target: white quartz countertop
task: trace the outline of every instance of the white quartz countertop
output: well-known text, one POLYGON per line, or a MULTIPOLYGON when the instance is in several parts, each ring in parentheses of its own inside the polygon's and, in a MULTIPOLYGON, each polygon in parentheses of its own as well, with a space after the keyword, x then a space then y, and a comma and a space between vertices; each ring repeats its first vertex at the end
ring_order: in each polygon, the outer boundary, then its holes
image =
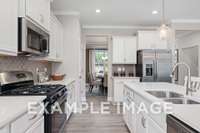
MULTIPOLYGON (((182 94, 185 96, 185 95, 186 92, 184 87, 179 85, 168 83, 143 83, 135 83, 125 82, 125 85, 131 89, 133 89, 133 91, 146 99, 152 102, 156 102, 160 101, 164 102, 163 100, 155 97, 151 95, 144 91, 151 90, 166 91, 170 91, 182 94)), ((174 104, 173 107, 172 115, 173 115, 179 119, 193 128, 200 132, 200 116, 199 118, 200 110, 200 105, 196 104, 197 105, 187 104, 174 104)), ((192 99, 200 101, 200 98, 198 97, 188 97, 192 99)), ((189 96, 186 96, 187 97, 189 96)))
POLYGON ((113 80, 114 78, 117 79, 140 79, 140 77, 132 77, 124 76, 126 77, 118 76, 112 76, 113 80))
POLYGON ((13 121, 21 115, 27 112, 28 110, 28 103, 31 102, 37 102, 39 103, 43 101, 46 97, 47 96, 1 96, 0 99, 0 128, 1 128, 13 121))
POLYGON ((66 78, 60 81, 52 81, 54 80, 42 83, 38 83, 42 85, 45 84, 51 84, 49 85, 53 84, 57 84, 68 85, 76 80, 71 78, 70 78, 66 78))

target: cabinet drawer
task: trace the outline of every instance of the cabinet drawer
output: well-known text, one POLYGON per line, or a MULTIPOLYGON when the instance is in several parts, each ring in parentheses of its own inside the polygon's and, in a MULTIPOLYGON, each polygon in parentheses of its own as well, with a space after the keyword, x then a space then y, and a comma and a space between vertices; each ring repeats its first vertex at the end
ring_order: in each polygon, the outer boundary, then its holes
MULTIPOLYGON (((43 113, 32 114, 27 112, 26 114, 25 112, 25 114, 21 116, 16 120, 12 123, 11 124, 11 133, 24 133, 27 129, 31 127, 31 125, 32 125, 43 116, 43 113)), ((40 105, 37 105, 37 107, 35 107, 37 112, 40 112, 42 108, 40 105)))

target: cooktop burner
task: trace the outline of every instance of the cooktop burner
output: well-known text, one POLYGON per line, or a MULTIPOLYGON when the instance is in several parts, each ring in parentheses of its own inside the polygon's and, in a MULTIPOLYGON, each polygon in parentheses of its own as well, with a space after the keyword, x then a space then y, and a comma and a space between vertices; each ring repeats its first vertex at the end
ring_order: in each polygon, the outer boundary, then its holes
POLYGON ((66 86, 62 85, 33 85, 31 86, 25 87, 21 87, 9 90, 2 93, 4 95, 48 95, 58 91, 66 86))

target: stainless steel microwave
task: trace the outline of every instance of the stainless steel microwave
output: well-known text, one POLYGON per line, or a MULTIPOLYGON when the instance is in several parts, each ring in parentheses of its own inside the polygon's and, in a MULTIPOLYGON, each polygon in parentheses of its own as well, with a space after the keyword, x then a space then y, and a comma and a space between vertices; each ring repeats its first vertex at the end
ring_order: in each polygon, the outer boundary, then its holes
POLYGON ((18 21, 18 48, 19 54, 27 54, 32 55, 47 56, 49 53, 49 34, 41 28, 32 22, 25 18, 19 18, 18 21))

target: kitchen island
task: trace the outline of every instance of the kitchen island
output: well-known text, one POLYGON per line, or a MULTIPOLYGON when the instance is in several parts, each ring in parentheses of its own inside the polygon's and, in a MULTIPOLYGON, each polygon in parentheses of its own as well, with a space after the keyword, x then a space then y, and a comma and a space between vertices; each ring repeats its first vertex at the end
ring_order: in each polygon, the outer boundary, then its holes
MULTIPOLYGON (((182 97, 187 98, 189 98, 195 101, 199 102, 200 100, 198 97, 193 97, 187 96, 185 95, 186 91, 184 87, 182 86, 169 83, 158 83, 160 82, 152 83, 134 83, 126 82, 124 88, 124 102, 128 104, 130 104, 130 100, 131 101, 135 104, 135 111, 139 108, 141 103, 144 104, 148 111, 149 111, 152 104, 156 102, 157 103, 161 103, 161 106, 163 106, 165 103, 169 103, 171 102, 166 102, 164 98, 159 98, 147 92, 171 92, 173 97, 174 96, 178 94, 182 97)), ((167 121, 166 121, 168 113, 165 112, 162 107, 162 111, 161 113, 157 114, 151 112, 145 113, 147 112, 141 112, 138 114, 125 113, 124 117, 125 121, 131 132, 147 133, 167 133, 167 121)), ((200 104, 171 104, 172 109, 170 114, 171 114, 190 126, 194 129, 200 132, 200 117, 198 117, 200 108, 200 104)))

